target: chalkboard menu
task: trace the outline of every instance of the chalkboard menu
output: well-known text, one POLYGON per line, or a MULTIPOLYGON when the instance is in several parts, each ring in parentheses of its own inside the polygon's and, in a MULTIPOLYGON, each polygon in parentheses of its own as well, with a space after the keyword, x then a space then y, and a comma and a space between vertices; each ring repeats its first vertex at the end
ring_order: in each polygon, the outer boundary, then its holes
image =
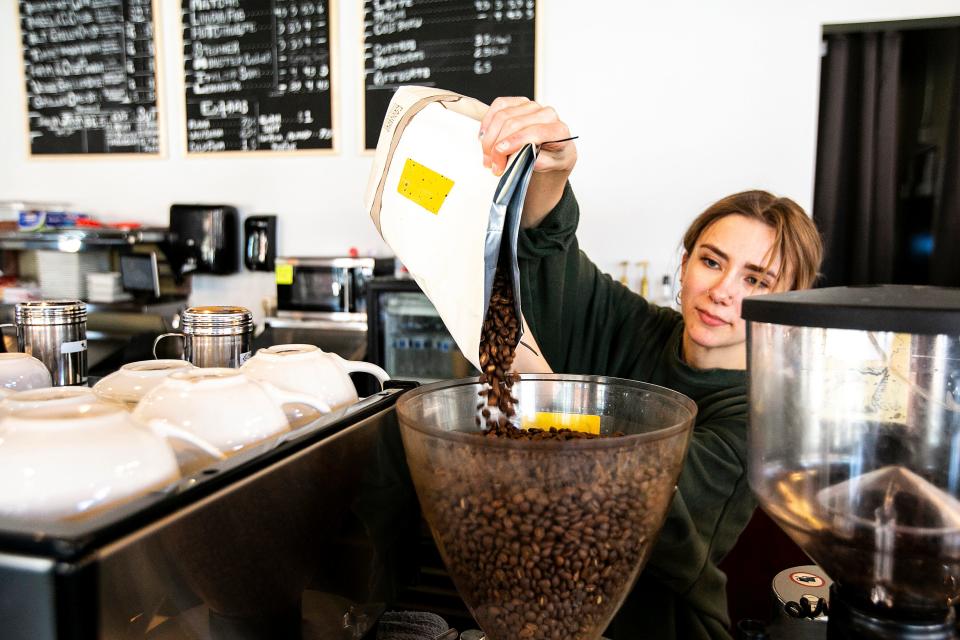
POLYGON ((329 8, 327 0, 182 0, 182 17, 186 93, 187 149, 189 153, 319 150, 334 148, 331 93, 329 8))
POLYGON ((159 153, 152 0, 18 0, 28 111, 28 124, 31 153, 36 155, 75 154, 159 153))
POLYGON ((376 147, 380 129, 391 97, 398 87, 411 84, 446 89, 474 97, 488 103, 497 97, 506 95, 534 97, 536 1, 530 0, 364 0, 365 113, 365 148, 372 149, 376 147))

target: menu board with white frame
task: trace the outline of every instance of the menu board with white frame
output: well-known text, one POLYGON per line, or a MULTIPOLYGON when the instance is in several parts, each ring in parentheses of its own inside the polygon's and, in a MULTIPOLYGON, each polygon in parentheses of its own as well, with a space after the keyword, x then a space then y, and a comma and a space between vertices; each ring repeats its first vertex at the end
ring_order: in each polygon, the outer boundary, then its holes
POLYGON ((161 153, 161 138, 158 120, 158 88, 155 42, 155 8, 152 0, 18 0, 30 155, 37 157, 55 157, 63 155, 114 157, 118 154, 157 155, 161 153))
POLYGON ((336 146, 334 119, 331 51, 335 50, 333 39, 334 2, 325 0, 181 0, 184 63, 187 154, 205 154, 269 152, 334 151, 336 146))
POLYGON ((364 121, 363 136, 365 149, 374 149, 389 102, 397 88, 404 85, 431 86, 464 94, 488 103, 499 96, 524 96, 534 99, 537 4, 534 0, 364 0, 364 121))

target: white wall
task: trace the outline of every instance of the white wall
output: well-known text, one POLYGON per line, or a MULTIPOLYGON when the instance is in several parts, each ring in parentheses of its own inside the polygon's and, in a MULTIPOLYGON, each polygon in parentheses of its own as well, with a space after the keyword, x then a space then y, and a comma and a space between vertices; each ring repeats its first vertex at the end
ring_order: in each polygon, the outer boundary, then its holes
MULTIPOLYGON (((579 137, 580 162, 572 180, 582 206, 581 244, 600 266, 613 272, 620 260, 650 259, 653 276, 675 271, 679 238, 690 220, 716 198, 745 188, 763 188, 792 197, 808 208, 812 200, 818 96, 821 24, 960 15, 960 0, 750 0, 667 2, 541 0, 539 99, 555 107, 579 137)), ((270 212, 280 214, 280 249, 283 254, 336 254, 356 245, 363 252, 387 253, 361 206, 371 156, 360 153, 361 0, 340 0, 334 82, 338 85, 339 155, 326 157, 185 158, 183 83, 178 0, 159 0, 162 110, 167 152, 165 159, 65 161, 28 158, 15 0, 0 1, 0 199, 64 200, 107 219, 136 219, 164 225, 172 202, 223 202, 237 205, 243 213, 270 212)), ((247 273, 229 278, 195 278, 195 303, 234 302, 259 310, 260 297, 273 291, 269 275, 247 273)))

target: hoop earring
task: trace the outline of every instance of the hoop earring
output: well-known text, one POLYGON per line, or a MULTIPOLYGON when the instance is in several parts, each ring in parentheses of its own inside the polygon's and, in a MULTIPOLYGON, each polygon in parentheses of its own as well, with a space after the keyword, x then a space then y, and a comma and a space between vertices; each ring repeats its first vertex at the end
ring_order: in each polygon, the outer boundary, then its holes
POLYGON ((677 306, 681 306, 681 297, 679 289, 675 297, 675 301, 677 305, 677 306))

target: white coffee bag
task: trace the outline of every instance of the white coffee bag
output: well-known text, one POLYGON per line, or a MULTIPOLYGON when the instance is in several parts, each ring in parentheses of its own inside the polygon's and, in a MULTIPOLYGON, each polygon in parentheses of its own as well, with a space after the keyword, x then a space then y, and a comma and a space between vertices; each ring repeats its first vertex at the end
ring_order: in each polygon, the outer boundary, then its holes
POLYGON ((381 131, 364 202, 378 231, 430 299, 465 357, 478 369, 481 332, 498 263, 512 275, 517 312, 520 316, 519 272, 517 267, 516 246, 523 203, 535 159, 535 150, 530 144, 511 158, 503 175, 498 177, 482 165, 482 151, 478 135, 480 122, 488 106, 477 100, 451 92, 425 87, 401 87, 391 100, 381 131))

